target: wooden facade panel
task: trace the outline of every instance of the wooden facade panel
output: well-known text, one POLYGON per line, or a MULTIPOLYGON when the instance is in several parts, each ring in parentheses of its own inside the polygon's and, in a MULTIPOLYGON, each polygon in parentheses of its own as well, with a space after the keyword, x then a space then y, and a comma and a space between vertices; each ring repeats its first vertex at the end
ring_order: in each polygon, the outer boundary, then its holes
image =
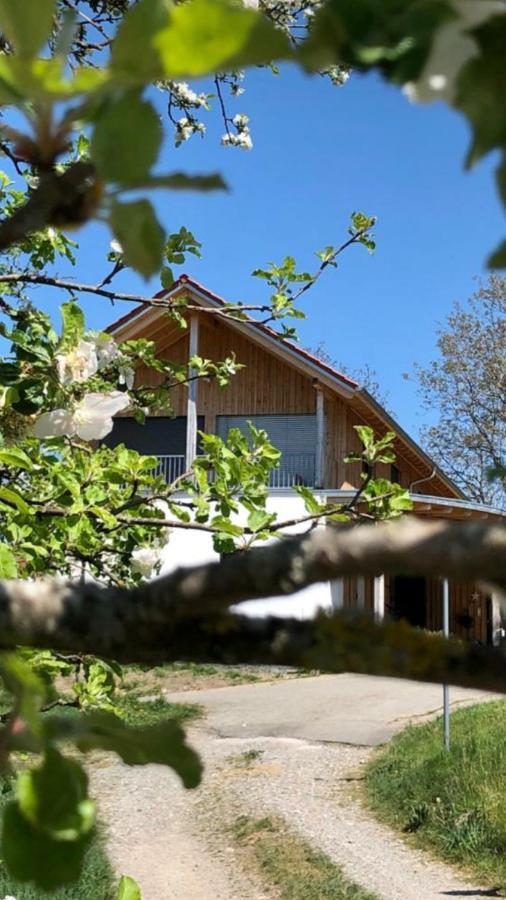
POLYGON ((221 390, 215 381, 199 383, 198 412, 206 417, 206 430, 214 431, 216 415, 316 414, 316 391, 311 379, 303 375, 254 343, 235 332, 221 321, 208 325, 205 321, 201 328, 200 355, 218 361, 235 352, 237 361, 245 366, 232 379, 227 388, 221 390))

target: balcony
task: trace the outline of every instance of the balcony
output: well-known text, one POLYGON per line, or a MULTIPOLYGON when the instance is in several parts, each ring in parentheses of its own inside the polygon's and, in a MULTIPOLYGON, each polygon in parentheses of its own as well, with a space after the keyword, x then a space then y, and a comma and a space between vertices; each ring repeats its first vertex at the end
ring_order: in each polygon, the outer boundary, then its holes
MULTIPOLYGON (((270 488, 292 488, 299 485, 311 487, 315 486, 315 453, 309 452, 285 452, 282 456, 279 468, 272 470, 270 481, 270 488)), ((163 476, 167 483, 171 483, 185 472, 185 455, 157 455, 158 463, 154 474, 163 476)))

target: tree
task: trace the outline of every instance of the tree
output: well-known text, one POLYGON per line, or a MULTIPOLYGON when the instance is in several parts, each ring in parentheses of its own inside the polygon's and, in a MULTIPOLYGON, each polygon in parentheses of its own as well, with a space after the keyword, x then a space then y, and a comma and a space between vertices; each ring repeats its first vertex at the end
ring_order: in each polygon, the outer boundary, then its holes
MULTIPOLYGON (((177 146, 203 130, 200 115, 214 98, 224 123, 224 145, 248 149, 252 143, 246 113, 228 114, 224 91, 240 97, 243 68, 288 60, 343 83, 350 67, 374 70, 423 99, 438 93, 468 117, 474 132, 470 163, 494 149, 504 150, 504 46, 506 15, 492 3, 433 0, 353 0, 292 4, 266 1, 200 0, 171 5, 165 0, 0 0, 2 149, 12 170, 1 178, 2 333, 11 346, 1 363, 0 548, 0 613, 2 648, 25 650, 0 654, 0 675, 14 702, 0 735, 3 760, 16 751, 36 753, 41 760, 18 775, 16 799, 7 807, 2 834, 2 858, 16 876, 51 889, 75 877, 95 822, 84 771, 61 747, 71 740, 82 752, 98 747, 116 751, 129 764, 160 762, 173 766, 189 788, 199 782, 200 763, 176 725, 133 731, 112 713, 115 664, 96 657, 97 653, 129 660, 164 653, 165 657, 218 658, 224 652, 239 659, 287 661, 337 670, 351 665, 367 670, 504 687, 503 657, 409 633, 401 626, 351 625, 339 617, 302 625, 291 622, 245 622, 227 608, 240 597, 292 591, 319 579, 374 570, 479 575, 505 585, 503 530, 481 524, 466 527, 405 523, 398 532, 363 527, 357 533, 335 528, 249 550, 294 523, 276 522, 266 508, 267 478, 279 455, 262 431, 252 430, 250 442, 237 431, 226 445, 214 435, 204 436, 204 454, 177 484, 166 485, 153 474, 153 460, 123 448, 92 450, 89 443, 108 434, 114 413, 128 406, 141 422, 147 408, 170 408, 170 389, 195 377, 213 377, 224 385, 235 372, 236 360, 190 360, 190 370, 156 358, 152 344, 140 340, 116 347, 106 335, 88 330, 77 296, 151 303, 182 324, 193 309, 185 297, 174 302, 123 294, 113 281, 126 266, 147 277, 159 272, 166 287, 187 254, 199 253, 199 243, 187 227, 165 236, 147 194, 156 190, 223 190, 220 173, 158 172, 155 168, 167 130, 153 103, 154 89, 165 92, 170 133, 177 146), (224 556, 220 563, 146 585, 168 528, 205 529, 224 556), (113 238, 101 283, 92 285, 57 275, 56 265, 77 263, 78 246, 68 232, 95 218, 108 224, 113 238), (85 674, 76 698, 87 714, 75 719, 45 718, 54 673, 76 664, 85 674), (46 285, 64 295, 58 329, 36 304, 34 288, 46 285), (131 371, 139 359, 163 376, 160 390, 134 390, 131 371), (70 584, 39 580, 52 571, 76 576, 81 580, 70 584), (184 80, 209 78, 214 89, 198 94, 184 80), (241 504, 248 512, 247 526, 239 528, 233 516, 241 504), (184 486, 189 505, 176 494, 184 486)), ((345 242, 319 250, 316 271, 300 271, 292 257, 255 273, 272 289, 269 298, 249 307, 232 304, 219 314, 242 318, 255 314, 279 327, 281 340, 295 333, 289 320, 302 317, 297 301, 349 246, 372 246, 373 218, 355 212, 345 242)), ((305 488, 306 521, 341 524, 399 516, 410 505, 405 490, 368 474, 350 504, 323 505, 305 488)), ((359 431, 369 474, 375 461, 392 462, 392 434, 379 440, 365 427, 359 431)), ((506 264, 505 245, 491 257, 494 266, 506 264)), ((498 185, 504 198, 504 162, 500 163, 498 185)))
POLYGON ((429 452, 463 489, 470 498, 502 508, 506 508, 506 479, 504 466, 506 459, 506 278, 493 274, 471 297, 466 307, 456 304, 438 334, 439 357, 427 367, 418 366, 415 371, 425 408, 435 412, 438 421, 424 429, 423 440, 429 452))
POLYGON ((385 409, 389 410, 389 405, 388 394, 383 391, 378 380, 378 373, 367 362, 361 366, 352 369, 348 365, 333 358, 332 354, 328 351, 324 340, 314 348, 308 348, 312 354, 324 363, 350 377, 358 383, 360 387, 366 389, 385 409))

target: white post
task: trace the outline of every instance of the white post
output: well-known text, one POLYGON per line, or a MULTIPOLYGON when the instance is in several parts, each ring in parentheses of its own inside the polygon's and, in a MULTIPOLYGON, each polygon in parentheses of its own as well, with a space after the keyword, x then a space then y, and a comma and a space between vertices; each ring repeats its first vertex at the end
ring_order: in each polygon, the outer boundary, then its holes
POLYGON ((365 580, 364 576, 358 576, 356 586, 356 601, 357 609, 363 610, 365 606, 365 580))
POLYGON ((374 615, 377 620, 381 622, 384 618, 385 612, 385 576, 383 574, 374 577, 374 615))
POLYGON ((343 578, 339 578, 330 582, 331 594, 332 605, 335 610, 339 610, 343 608, 344 602, 344 583, 343 578))
MULTIPOLYGON (((187 392, 187 420, 186 443, 186 469, 190 469, 197 454, 197 409, 198 387, 198 379, 189 381, 187 392)), ((199 321, 197 316, 193 315, 190 320, 189 343, 189 358, 198 355, 199 333, 199 321)), ((189 373, 190 379, 195 375, 195 371, 190 368, 189 373)))
MULTIPOLYGON (((444 745, 447 751, 450 749, 450 709, 449 684, 443 683, 443 713, 444 745)), ((448 639, 450 633, 449 618, 449 583, 446 577, 443 581, 443 595, 442 599, 443 605, 442 613, 443 627, 443 636, 448 639)))
POLYGON ((317 427, 316 448, 315 473, 315 487, 322 488, 324 485, 325 459, 325 415, 324 406, 325 398, 322 390, 316 384, 316 423, 317 427))
POLYGON ((504 633, 502 629, 502 610, 506 611, 506 598, 504 594, 496 589, 494 589, 491 594, 491 600, 492 608, 491 612, 492 616, 492 643, 496 646, 500 645, 504 633))

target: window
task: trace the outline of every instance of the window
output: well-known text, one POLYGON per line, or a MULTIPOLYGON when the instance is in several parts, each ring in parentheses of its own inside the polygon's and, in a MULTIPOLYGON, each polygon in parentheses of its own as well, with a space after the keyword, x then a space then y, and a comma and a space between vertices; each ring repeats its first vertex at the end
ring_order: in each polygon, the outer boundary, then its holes
POLYGON ((391 464, 391 474, 390 478, 391 482, 395 483, 400 484, 401 480, 401 474, 399 469, 395 464, 391 464))

